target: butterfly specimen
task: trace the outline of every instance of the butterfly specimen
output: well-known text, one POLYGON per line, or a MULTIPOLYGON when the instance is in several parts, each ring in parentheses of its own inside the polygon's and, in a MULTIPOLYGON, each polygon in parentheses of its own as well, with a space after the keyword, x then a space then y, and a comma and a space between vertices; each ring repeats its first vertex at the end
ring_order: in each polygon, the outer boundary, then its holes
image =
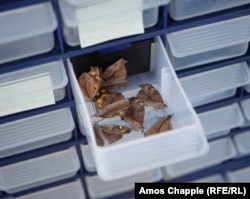
POLYGON ((127 79, 126 81, 127 73, 126 66, 125 66, 127 62, 128 61, 122 58, 118 60, 113 64, 109 66, 104 70, 102 78, 102 88, 114 89, 115 88, 122 88, 127 87, 128 83, 127 79))
POLYGON ((127 127, 119 125, 102 125, 94 124, 93 128, 95 133, 96 139, 96 141, 97 145, 102 146, 106 145, 105 144, 104 140, 107 140, 108 143, 111 144, 119 140, 123 137, 123 135, 131 132, 131 129, 127 127))
POLYGON ((129 124, 133 129, 138 131, 143 129, 143 125, 145 110, 144 105, 141 99, 136 97, 131 97, 130 99, 129 97, 130 106, 127 110, 124 115, 121 116, 121 118, 129 124))
POLYGON ((141 88, 137 94, 137 97, 141 99, 143 101, 144 105, 152 107, 155 109, 163 109, 167 107, 167 106, 164 102, 162 97, 158 90, 150 84, 143 84, 139 86, 141 87, 141 88))
POLYGON ((96 94, 95 99, 95 106, 97 110, 101 109, 107 106, 112 103, 113 103, 122 99, 125 99, 122 93, 118 92, 111 91, 107 89, 103 88, 96 94))
POLYGON ((130 105, 129 101, 126 100, 122 94, 118 92, 114 92, 106 89, 101 89, 99 93, 96 95, 95 100, 96 114, 94 115, 99 117, 106 118, 111 118, 117 116, 122 116, 129 107, 130 105))
POLYGON ((93 101, 93 100, 95 96, 98 92, 101 86, 102 79, 101 76, 101 70, 99 67, 95 66, 91 66, 89 72, 83 72, 78 78, 78 82, 84 97, 86 101, 93 101))
POLYGON ((171 119, 173 115, 167 115, 169 116, 161 117, 144 133, 145 138, 147 136, 148 136, 160 133, 167 131, 169 131, 173 129, 172 126, 171 119))

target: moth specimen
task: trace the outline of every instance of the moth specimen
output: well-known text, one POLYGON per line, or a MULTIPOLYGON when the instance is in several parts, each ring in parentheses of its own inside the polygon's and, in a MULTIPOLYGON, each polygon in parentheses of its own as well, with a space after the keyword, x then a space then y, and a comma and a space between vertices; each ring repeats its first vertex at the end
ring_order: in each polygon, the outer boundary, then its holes
POLYGON ((115 88, 122 88, 127 87, 128 83, 128 82, 126 79, 127 75, 127 71, 126 66, 127 60, 121 58, 118 60, 113 64, 109 66, 104 70, 102 78, 102 88, 114 89, 115 88))
POLYGON ((93 100, 95 96, 98 92, 101 86, 102 79, 101 76, 101 70, 99 67, 95 66, 90 66, 90 71, 88 72, 83 72, 78 78, 78 82, 84 97, 86 101, 93 101, 93 100))
POLYGON ((143 84, 139 86, 141 87, 141 88, 137 94, 137 97, 141 99, 143 101, 144 105, 152 107, 155 109, 163 109, 167 107, 167 106, 164 102, 162 97, 158 90, 150 84, 143 84))
POLYGON ((167 115, 169 116, 161 117, 144 133, 145 138, 147 136, 148 136, 160 133, 167 131, 169 131, 173 129, 172 126, 171 119, 173 115, 167 115))
POLYGON ((115 92, 105 89, 101 89, 99 93, 96 95, 95 100, 96 114, 94 115, 99 117, 106 118, 111 118, 117 116, 122 116, 126 111, 129 108, 130 104, 121 93, 117 92, 115 92))
POLYGON ((120 117, 129 124, 134 130, 138 131, 143 129, 143 125, 145 110, 143 102, 140 98, 135 97, 131 97, 130 99, 129 97, 130 106, 125 113, 125 114, 120 117))
POLYGON ((107 140, 108 143, 111 144, 119 140, 123 137, 124 134, 127 134, 131 132, 131 129, 127 127, 119 125, 102 125, 94 124, 93 128, 95 133, 96 141, 97 145, 102 146, 106 145, 104 140, 107 140))

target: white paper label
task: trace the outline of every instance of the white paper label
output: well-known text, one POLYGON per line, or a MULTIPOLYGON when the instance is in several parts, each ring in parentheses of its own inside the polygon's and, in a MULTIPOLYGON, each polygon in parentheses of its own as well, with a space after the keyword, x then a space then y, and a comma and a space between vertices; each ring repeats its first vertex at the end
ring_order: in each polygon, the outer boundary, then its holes
POLYGON ((80 42, 82 48, 97 44, 106 41, 113 39, 120 38, 126 36, 137 34, 144 33, 143 17, 142 15, 141 0, 109 0, 109 1, 86 7, 76 10, 76 17, 77 19, 80 42), (133 5, 133 9, 129 9, 130 6, 133 5))
POLYGON ((49 73, 45 73, 38 75, 32 76, 0 84, 0 116, 3 116, 23 111, 41 107, 48 105, 55 104, 55 102, 52 85, 51 80, 49 73))

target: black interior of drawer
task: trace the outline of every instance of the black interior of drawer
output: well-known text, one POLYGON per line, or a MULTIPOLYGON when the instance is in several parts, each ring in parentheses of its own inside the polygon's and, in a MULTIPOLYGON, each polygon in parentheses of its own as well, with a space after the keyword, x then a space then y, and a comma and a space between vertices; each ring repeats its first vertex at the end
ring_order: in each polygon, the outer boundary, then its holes
POLYGON ((127 76, 131 75, 136 74, 150 70, 150 64, 151 44, 153 43, 153 39, 150 39, 141 41, 129 44, 130 45, 116 47, 107 49, 101 51, 83 55, 71 58, 71 61, 77 78, 83 72, 88 72, 91 66, 97 66, 102 67, 103 70, 116 61, 121 58, 127 59, 128 63, 126 64, 127 70, 127 76))

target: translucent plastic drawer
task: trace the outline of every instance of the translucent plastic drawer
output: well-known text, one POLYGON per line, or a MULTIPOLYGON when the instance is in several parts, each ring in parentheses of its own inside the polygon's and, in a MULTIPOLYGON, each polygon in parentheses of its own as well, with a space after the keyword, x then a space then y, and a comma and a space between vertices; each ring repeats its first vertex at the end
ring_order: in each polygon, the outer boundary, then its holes
POLYGON ((15 199, 85 199, 86 197, 83 189, 82 184, 80 180, 79 180, 72 182, 68 183, 58 186, 40 191, 29 194, 24 195, 20 197, 15 197, 15 199))
MULTIPOLYGON (((12 72, 1 74, 0 75, 0 85, 15 80, 22 79, 36 75, 42 74, 45 73, 49 73, 51 79, 54 95, 55 101, 59 101, 63 99, 64 98, 66 94, 66 90, 65 88, 68 82, 67 74, 66 73, 63 62, 61 61, 56 61, 52 62, 27 68, 18 70, 12 72)), ((8 97, 7 95, 6 98, 8 97)))
MULTIPOLYGON (((158 36, 151 45, 151 66, 149 71, 135 74, 127 77, 129 83, 128 87, 121 91, 126 98, 135 96, 139 89, 138 85, 145 83, 150 83, 156 87, 161 93, 168 107, 164 110, 160 110, 162 115, 174 114, 171 120, 173 128, 171 132, 159 134, 154 136, 144 137, 142 132, 132 130, 130 134, 124 135, 122 139, 115 143, 107 146, 101 147, 96 144, 95 136, 92 126, 94 121, 96 121, 96 117, 91 117, 96 113, 93 109, 93 103, 85 101, 79 86, 75 72, 72 65, 69 60, 69 72, 72 89, 76 103, 78 121, 81 132, 87 136, 88 142, 94 158, 96 165, 97 172, 101 179, 106 180, 112 180, 131 175, 141 172, 189 159, 205 154, 208 150, 208 144, 203 129, 199 120, 184 92, 169 61, 163 45, 158 36)), ((148 129, 157 116, 155 111, 147 112, 146 110, 144 121, 144 128, 148 129)), ((119 118, 111 120, 114 124, 119 124, 123 121, 119 118)), ((132 50, 130 47, 126 52, 132 50)), ((131 66, 132 68, 137 66, 131 66)))
POLYGON ((2 27, 0 33, 0 64, 19 59, 24 58, 43 53, 51 51, 54 47, 54 35, 53 33, 57 26, 57 22, 51 3, 43 3, 6 11, 0 13, 0 26, 2 27))
POLYGON ((18 120, 12 122, 6 123, 0 125, 0 158, 1 158, 35 149, 43 147, 62 142, 68 140, 72 137, 72 132, 74 128, 74 122, 69 108, 67 108, 58 110, 18 120))
MULTIPOLYGON (((88 190, 91 197, 92 198, 102 198, 110 196, 128 191, 133 190, 133 186, 135 182, 154 182, 162 179, 161 169, 154 169, 154 170, 148 171, 130 176, 115 180, 107 182, 102 180, 97 176, 86 177, 86 181, 88 190)), ((96 171, 95 163, 93 157, 93 156, 88 145, 81 145, 81 149, 83 157, 84 164, 87 171, 96 171)))
POLYGON ((250 145, 249 141, 250 137, 250 131, 246 131, 239 134, 236 134, 233 139, 234 139, 235 144, 238 151, 241 156, 242 154, 242 156, 250 154, 250 145))
POLYGON ((226 177, 229 183, 230 182, 240 182, 245 183, 243 182, 249 183, 250 181, 250 167, 244 167, 246 168, 236 169, 238 170, 229 171, 226 173, 226 177))
POLYGON ((79 169, 80 165, 76 150, 72 146, 72 148, 42 156, 23 161, 1 167, 0 168, 0 190, 10 193, 16 192, 46 184, 74 176, 79 169))
MULTIPOLYGON (((83 0, 61 0, 60 2, 59 0, 59 5, 63 21, 63 28, 64 38, 66 43, 71 46, 76 46, 80 45, 79 37, 78 34, 77 23, 76 19, 75 12, 78 8, 82 8, 86 6, 88 6, 95 3, 102 2, 102 0, 100 1, 93 1, 90 3, 83 0)), ((169 3, 169 0, 158 0, 154 1, 146 0, 142 0, 142 4, 143 20, 144 28, 152 27, 153 26, 157 23, 159 14, 159 6, 169 3)), ((133 9, 135 5, 131 5, 131 9, 133 9)), ((117 10, 113 11, 117 13, 117 10)), ((95 17, 94 15, 93 18, 95 17)))
POLYGON ((200 16, 206 14, 231 8, 247 4, 249 4, 250 2, 249 0, 215 0, 217 1, 211 0, 172 0, 170 4, 169 11, 172 18, 176 20, 182 20, 194 17, 200 16))
POLYGON ((206 134, 207 138, 213 138, 224 135, 228 134, 232 128, 235 128, 240 126, 244 123, 244 119, 239 107, 238 103, 234 103, 234 104, 227 106, 222 107, 208 111, 200 113, 198 115, 200 119, 206 134))
POLYGON ((250 83, 250 71, 249 67, 246 62, 241 62, 243 63, 239 63, 212 70, 188 76, 180 79, 180 81, 185 91, 191 102, 194 107, 206 104, 212 102, 230 97, 234 95, 236 91, 236 88, 242 86, 246 85, 250 83))
POLYGON ((200 26, 179 31, 167 34, 167 43, 168 43, 166 47, 172 63, 175 69, 178 70, 192 67, 197 66, 204 64, 227 59, 245 54, 247 50, 249 39, 250 41, 249 21, 250 17, 248 14, 247 16, 239 17, 210 24, 200 26))
POLYGON ((185 161, 175 164, 170 165, 163 168, 164 176, 166 180, 187 174, 207 168, 212 166, 217 165, 225 161, 235 157, 237 153, 233 143, 231 139, 229 138, 222 138, 224 139, 219 139, 215 141, 209 142, 210 150, 207 154, 201 157, 185 161))
POLYGON ((144 183, 150 182, 154 182, 160 180, 161 180, 162 176, 161 170, 159 169, 155 169, 153 170, 144 172, 134 175, 115 180, 109 181, 105 181, 101 180, 98 176, 90 176, 86 177, 86 181, 87 187, 90 197, 90 198, 95 199, 99 198, 99 199, 122 193, 128 191, 132 191, 134 188, 134 183, 137 182, 146 182, 144 183))

